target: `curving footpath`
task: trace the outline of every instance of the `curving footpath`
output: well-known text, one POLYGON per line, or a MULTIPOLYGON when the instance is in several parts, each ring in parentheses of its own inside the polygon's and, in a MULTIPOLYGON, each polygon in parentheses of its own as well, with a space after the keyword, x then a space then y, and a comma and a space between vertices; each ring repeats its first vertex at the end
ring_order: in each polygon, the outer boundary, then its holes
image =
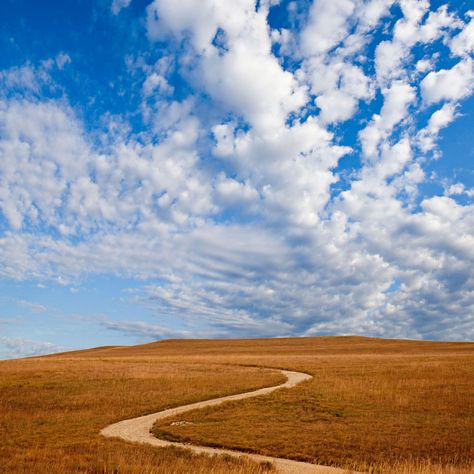
POLYGON ((240 400, 267 394, 282 388, 291 388, 299 383, 312 378, 309 374, 282 370, 282 374, 287 377, 287 381, 280 385, 264 388, 249 392, 212 399, 165 410, 156 413, 122 421, 108 426, 101 430, 100 434, 106 437, 120 438, 127 441, 147 444, 159 447, 167 447, 171 446, 189 449, 198 454, 218 455, 224 454, 236 457, 244 456, 253 461, 260 462, 271 462, 275 467, 278 473, 287 474, 346 474, 352 471, 286 459, 253 454, 232 450, 193 445, 163 440, 155 437, 150 431, 154 423, 158 420, 187 412, 192 410, 221 404, 230 401, 240 400))

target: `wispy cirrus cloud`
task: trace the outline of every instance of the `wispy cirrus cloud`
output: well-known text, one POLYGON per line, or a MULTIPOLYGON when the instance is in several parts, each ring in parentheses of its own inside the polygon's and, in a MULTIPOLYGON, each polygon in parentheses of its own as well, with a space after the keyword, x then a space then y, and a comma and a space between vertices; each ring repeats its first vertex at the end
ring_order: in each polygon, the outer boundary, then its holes
POLYGON ((0 336, 0 353, 2 359, 11 359, 16 358, 37 356, 69 350, 67 347, 61 346, 48 342, 41 342, 19 337, 0 336))
POLYGON ((47 307, 41 304, 25 300, 19 300, 15 303, 18 305, 28 309, 36 313, 43 313, 47 311, 47 307))

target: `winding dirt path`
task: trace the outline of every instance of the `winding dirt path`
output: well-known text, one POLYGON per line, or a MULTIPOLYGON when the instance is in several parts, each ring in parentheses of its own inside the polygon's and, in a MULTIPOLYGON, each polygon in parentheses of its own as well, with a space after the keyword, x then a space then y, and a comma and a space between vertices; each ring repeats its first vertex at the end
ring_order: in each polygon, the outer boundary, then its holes
POLYGON ((264 388, 249 392, 217 398, 190 404, 131 419, 124 420, 108 426, 101 430, 100 434, 106 437, 120 438, 127 441, 147 444, 159 447, 165 447, 174 446, 189 449, 198 454, 218 455, 224 454, 236 457, 244 456, 256 462, 271 462, 275 467, 278 473, 285 474, 346 474, 354 471, 348 471, 340 469, 291 460, 247 453, 238 451, 194 445, 163 440, 155 437, 150 431, 154 423, 158 420, 187 412, 192 410, 221 404, 230 401, 240 400, 267 394, 282 388, 291 388, 299 383, 312 378, 309 374, 282 370, 283 375, 287 376, 287 381, 280 385, 264 388))

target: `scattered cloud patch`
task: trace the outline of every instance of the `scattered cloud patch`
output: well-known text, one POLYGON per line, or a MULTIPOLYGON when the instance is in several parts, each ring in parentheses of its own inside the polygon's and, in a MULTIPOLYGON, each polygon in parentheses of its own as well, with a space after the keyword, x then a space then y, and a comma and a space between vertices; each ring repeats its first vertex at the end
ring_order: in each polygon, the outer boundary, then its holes
POLYGON ((122 9, 127 8, 130 4, 132 0, 112 0, 111 9, 112 13, 115 15, 119 14, 122 9))
POLYGON ((423 98, 427 104, 437 103, 443 100, 459 100, 471 94, 474 86, 474 64, 473 60, 469 59, 458 63, 450 69, 445 69, 430 72, 422 81, 421 86, 423 98))
POLYGON ((24 357, 30 357, 55 353, 68 350, 67 348, 48 342, 41 342, 19 337, 14 337, 0 336, 0 354, 2 354, 2 358, 8 359, 12 359, 24 357))
POLYGON ((36 313, 43 313, 47 311, 47 307, 43 305, 36 303, 24 300, 18 300, 17 303, 20 306, 32 311, 36 313))

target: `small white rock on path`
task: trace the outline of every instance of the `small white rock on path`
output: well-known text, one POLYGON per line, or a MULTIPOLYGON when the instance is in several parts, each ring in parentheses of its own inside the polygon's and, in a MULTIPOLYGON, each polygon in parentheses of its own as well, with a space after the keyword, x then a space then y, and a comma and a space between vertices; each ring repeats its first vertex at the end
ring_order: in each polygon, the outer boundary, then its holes
POLYGON ((285 474, 347 474, 355 471, 349 471, 337 468, 286 459, 254 454, 232 450, 194 445, 164 440, 155 437, 150 431, 156 421, 197 409, 221 404, 230 401, 240 400, 267 394, 282 388, 291 388, 299 383, 312 378, 309 374, 297 372, 282 370, 282 374, 287 377, 287 381, 280 385, 264 388, 249 392, 217 398, 190 404, 131 419, 124 420, 108 426, 101 430, 100 434, 106 437, 117 438, 132 442, 152 445, 158 447, 168 447, 172 446, 189 449, 197 454, 219 455, 223 454, 235 457, 244 457, 257 462, 272 462, 278 473, 285 474))

